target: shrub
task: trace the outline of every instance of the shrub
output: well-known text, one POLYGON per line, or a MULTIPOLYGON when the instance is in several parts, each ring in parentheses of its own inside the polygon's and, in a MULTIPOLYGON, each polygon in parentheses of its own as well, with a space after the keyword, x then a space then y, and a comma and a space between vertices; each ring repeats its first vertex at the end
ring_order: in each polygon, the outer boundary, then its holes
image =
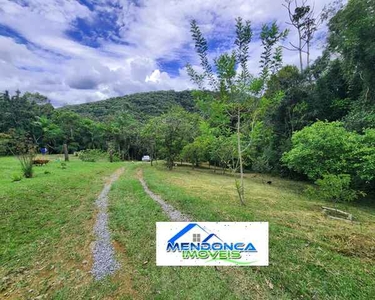
POLYGON ((35 156, 35 154, 33 151, 29 151, 29 152, 18 155, 18 158, 20 162, 22 171, 25 178, 32 178, 33 176, 33 160, 35 156))
MULTIPOLYGON (((112 156, 112 162, 119 162, 121 161, 120 156, 118 153, 113 153, 112 156)), ((108 159, 110 162, 110 155, 108 155, 108 159)))
POLYGON ((67 168, 67 164, 65 162, 61 162, 60 167, 62 169, 66 169, 67 168))
POLYGON ((308 191, 311 195, 315 196, 321 199, 336 202, 347 202, 356 200, 360 196, 365 196, 365 193, 351 189, 350 187, 351 179, 350 175, 346 174, 342 174, 336 175, 329 174, 327 175, 323 175, 323 178, 316 181, 317 188, 309 188, 308 191))
POLYGON ((292 149, 288 152, 283 154, 282 161, 291 169, 300 173, 307 175, 310 179, 315 180, 321 178, 326 174, 352 174, 354 166, 352 162, 354 158, 354 152, 359 146, 359 135, 355 133, 349 132, 344 128, 340 122, 325 122, 319 121, 293 134, 292 139, 292 149))
POLYGON ((95 162, 100 159, 105 158, 107 157, 107 153, 97 149, 86 149, 88 150, 84 150, 80 151, 78 155, 79 159, 80 159, 85 162, 95 162))

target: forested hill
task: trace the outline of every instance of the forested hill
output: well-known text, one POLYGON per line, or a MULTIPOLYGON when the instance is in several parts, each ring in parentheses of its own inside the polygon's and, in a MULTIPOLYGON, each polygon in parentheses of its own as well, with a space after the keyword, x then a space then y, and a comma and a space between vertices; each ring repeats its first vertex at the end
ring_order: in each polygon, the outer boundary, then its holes
POLYGON ((170 90, 168 91, 156 91, 152 92, 138 93, 120 97, 112 98, 100 101, 76 105, 70 105, 59 108, 62 110, 71 110, 83 116, 102 121, 108 119, 121 111, 132 113, 136 119, 142 119, 145 115, 156 116, 168 111, 173 105, 180 105, 188 111, 194 111, 194 101, 190 91, 184 91, 178 92, 170 90))

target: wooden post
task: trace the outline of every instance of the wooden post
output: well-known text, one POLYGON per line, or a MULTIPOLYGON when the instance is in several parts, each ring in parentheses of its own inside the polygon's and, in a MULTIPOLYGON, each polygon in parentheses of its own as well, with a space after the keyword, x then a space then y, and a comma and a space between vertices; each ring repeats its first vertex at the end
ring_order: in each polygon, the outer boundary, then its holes
POLYGON ((63 144, 63 149, 65 161, 69 161, 68 147, 66 143, 63 144))

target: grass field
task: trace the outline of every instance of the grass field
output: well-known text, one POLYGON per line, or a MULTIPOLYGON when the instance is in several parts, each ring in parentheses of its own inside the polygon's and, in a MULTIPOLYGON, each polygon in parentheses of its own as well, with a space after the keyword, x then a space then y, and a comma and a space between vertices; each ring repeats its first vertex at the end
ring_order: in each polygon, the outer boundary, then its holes
MULTIPOLYGON (((105 176, 109 175, 122 164, 118 163, 110 164, 106 162, 86 163, 76 160, 69 162, 66 169, 62 169, 57 157, 51 157, 52 161, 47 166, 35 167, 35 178, 22 180, 18 182, 11 182, 12 173, 20 173, 19 161, 12 157, 0 158, 0 298, 23 299, 31 299, 39 296, 43 299, 54 297, 58 299, 67 299, 64 294, 83 296, 91 287, 91 277, 89 273, 91 266, 91 253, 90 244, 93 239, 92 228, 94 220, 94 207, 93 202, 103 186, 105 176)), ((99 292, 106 287, 98 287, 99 292)))
POLYGON ((147 298, 152 298, 159 290, 161 299, 167 299, 168 295, 192 299, 200 298, 211 290, 213 294, 208 298, 223 299, 297 299, 371 299, 375 297, 375 225, 374 208, 356 206, 341 205, 337 207, 353 213, 359 223, 349 223, 328 219, 321 213, 321 206, 329 203, 305 198, 304 194, 305 184, 276 178, 272 178, 272 185, 264 184, 271 177, 263 177, 258 174, 248 174, 246 180, 247 205, 243 208, 239 205, 235 190, 233 177, 213 174, 207 171, 194 171, 187 168, 178 168, 171 172, 161 167, 153 167, 142 165, 144 176, 150 188, 181 211, 189 214, 197 221, 268 221, 270 225, 270 266, 254 268, 158 268, 154 267, 155 255, 154 251, 155 221, 165 220, 158 206, 145 196, 137 180, 124 179, 119 182, 116 190, 113 194, 112 216, 116 238, 123 247, 127 262, 134 266, 136 278, 132 285, 147 298), (151 244, 149 247, 140 248, 140 244, 151 244), (143 261, 149 261, 147 265, 142 265, 143 261), (129 201, 123 201, 124 195, 129 201))
POLYGON ((111 163, 106 162, 88 163, 75 160, 68 163, 67 169, 60 169, 60 162, 53 160, 48 166, 35 168, 37 176, 17 182, 11 182, 11 175, 19 170, 18 162, 13 158, 0 158, 0 298, 11 299, 25 298, 52 299, 302 299, 375 299, 375 208, 363 205, 339 205, 338 207, 353 214, 358 222, 350 223, 328 219, 321 212, 321 206, 330 204, 316 200, 307 199, 304 193, 305 184, 272 177, 272 185, 264 184, 270 177, 254 174, 246 174, 246 207, 240 206, 234 188, 234 179, 230 176, 215 174, 208 170, 192 170, 186 167, 179 167, 171 172, 161 166, 151 167, 147 164, 133 163, 111 163), (195 221, 268 221, 270 225, 270 267, 155 267, 155 221, 169 221, 158 205, 144 191, 135 173, 141 168, 149 188, 181 211, 193 217, 195 221), (121 268, 115 275, 100 282, 94 282, 90 273, 91 265, 91 244, 94 239, 92 232, 95 214, 94 201, 103 186, 104 178, 125 164, 125 173, 112 187, 110 194, 110 223, 113 241, 121 268))

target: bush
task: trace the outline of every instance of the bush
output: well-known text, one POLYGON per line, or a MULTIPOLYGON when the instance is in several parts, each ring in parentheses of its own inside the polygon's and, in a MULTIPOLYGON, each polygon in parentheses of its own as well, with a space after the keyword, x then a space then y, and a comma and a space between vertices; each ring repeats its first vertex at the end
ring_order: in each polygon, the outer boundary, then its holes
POLYGON ((106 158, 108 156, 107 153, 97 149, 86 149, 88 150, 84 150, 80 151, 78 155, 79 159, 80 159, 85 162, 95 162, 100 159, 106 158))
POLYGON ((18 158, 20 162, 22 171, 25 178, 32 178, 33 176, 33 160, 35 156, 34 152, 30 151, 27 153, 26 153, 18 155, 18 158))
POLYGON ((340 122, 323 122, 319 121, 293 134, 292 139, 292 150, 283 154, 282 160, 287 167, 299 173, 307 175, 310 180, 315 181, 322 178, 327 174, 337 175, 344 174, 349 174, 351 177, 351 186, 366 191, 373 191, 375 187, 375 129, 367 129, 363 131, 363 134, 347 131, 340 122))
POLYGON ((323 177, 326 174, 350 174, 354 173, 354 167, 353 163, 355 150, 359 148, 359 135, 355 133, 349 132, 344 128, 340 122, 325 122, 319 121, 293 134, 292 139, 292 149, 288 152, 283 154, 282 160, 290 169, 306 175, 312 180, 316 180, 323 177))
POLYGON ((65 162, 61 162, 60 167, 62 169, 66 169, 67 168, 67 164, 65 162))
POLYGON ((356 200, 360 196, 365 196, 365 193, 360 191, 356 191, 350 188, 351 180, 351 176, 347 174, 343 174, 335 175, 329 174, 327 175, 323 175, 323 178, 316 181, 317 188, 309 188, 308 191, 310 194, 324 200, 338 202, 347 202, 356 200))
MULTIPOLYGON (((112 156, 112 162, 119 162, 121 161, 120 156, 118 153, 113 153, 112 156)), ((110 162, 110 157, 108 154, 108 159, 110 162)))

